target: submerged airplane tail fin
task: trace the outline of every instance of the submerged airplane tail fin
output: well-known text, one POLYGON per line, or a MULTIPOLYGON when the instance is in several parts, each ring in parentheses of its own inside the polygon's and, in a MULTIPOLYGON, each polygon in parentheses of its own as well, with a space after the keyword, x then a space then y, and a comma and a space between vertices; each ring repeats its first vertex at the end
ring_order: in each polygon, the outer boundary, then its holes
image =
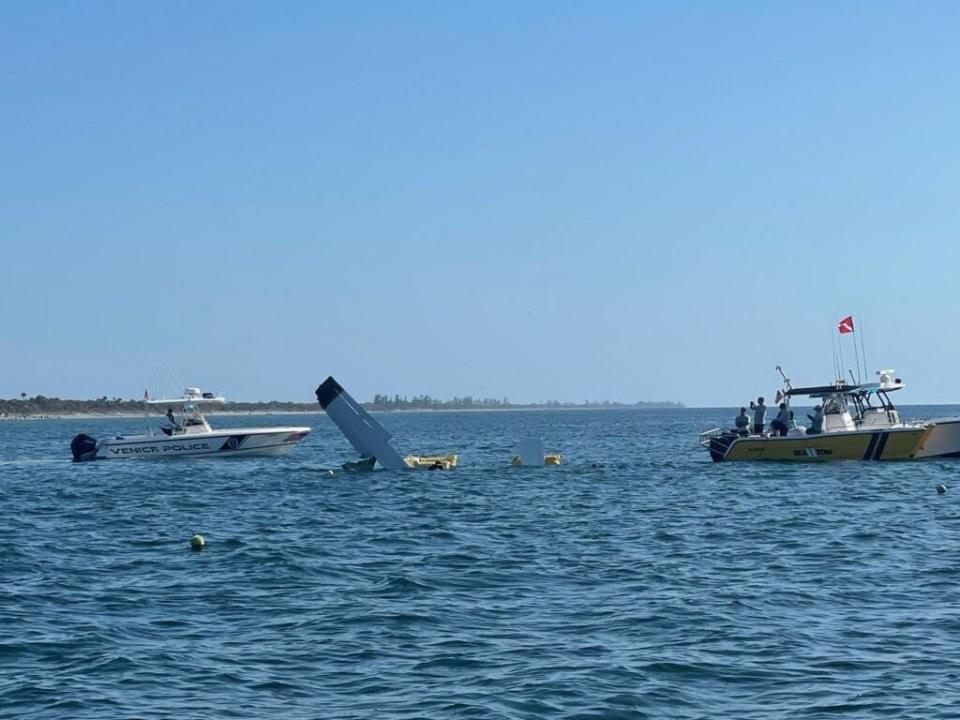
POLYGON ((544 457, 543 444, 541 439, 536 437, 526 437, 519 443, 517 458, 521 461, 518 463, 526 466, 539 466, 544 464, 544 457))
POLYGON ((380 464, 391 470, 407 470, 407 465, 389 442, 391 435, 353 399, 333 377, 329 376, 316 390, 318 402, 352 445, 364 457, 375 457, 380 464))

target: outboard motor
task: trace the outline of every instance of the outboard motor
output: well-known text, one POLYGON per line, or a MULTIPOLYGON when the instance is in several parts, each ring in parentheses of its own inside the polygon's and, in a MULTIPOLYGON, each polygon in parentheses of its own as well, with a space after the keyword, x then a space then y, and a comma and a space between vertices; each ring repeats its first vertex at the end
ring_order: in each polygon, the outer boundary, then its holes
POLYGON ((74 461, 78 461, 95 460, 97 449, 97 440, 90 435, 81 433, 74 437, 71 442, 70 446, 74 461))
POLYGON ((711 438, 709 444, 709 449, 711 457, 714 462, 722 462, 734 441, 740 437, 739 433, 732 431, 724 431, 721 435, 711 438))

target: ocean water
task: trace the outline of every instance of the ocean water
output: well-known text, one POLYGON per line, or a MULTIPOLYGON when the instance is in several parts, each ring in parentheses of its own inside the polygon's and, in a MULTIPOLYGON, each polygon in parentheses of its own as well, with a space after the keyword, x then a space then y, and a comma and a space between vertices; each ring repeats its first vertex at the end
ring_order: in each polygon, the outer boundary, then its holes
MULTIPOLYGON (((960 564, 958 560, 960 462, 789 464, 713 464, 695 442, 698 431, 732 422, 733 410, 393 413, 380 417, 404 452, 460 452, 462 466, 451 472, 326 474, 354 454, 325 415, 220 418, 215 425, 308 424, 315 428, 309 439, 286 458, 71 463, 68 444, 76 432, 108 433, 138 428, 136 419, 0 421, 0 717, 47 718, 902 718, 960 717, 960 564), (510 468, 515 441, 531 433, 565 457, 560 467, 510 468), (206 535, 207 549, 191 553, 188 540, 194 530, 206 535)), ((960 414, 959 408, 907 408, 905 415, 960 414)))

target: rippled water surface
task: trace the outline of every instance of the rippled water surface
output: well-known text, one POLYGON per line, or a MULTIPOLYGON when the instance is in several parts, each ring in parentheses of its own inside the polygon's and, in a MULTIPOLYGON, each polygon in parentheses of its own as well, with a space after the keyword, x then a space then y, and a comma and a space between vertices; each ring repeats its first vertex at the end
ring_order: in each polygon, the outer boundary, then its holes
MULTIPOLYGON (((451 472, 349 474, 325 472, 354 456, 326 416, 215 418, 215 425, 310 424, 315 432, 287 458, 70 463, 68 442, 80 430, 99 435, 138 428, 133 419, 0 422, 0 716, 41 718, 172 717, 251 718, 700 718, 887 717, 954 718, 960 716, 960 624, 957 541, 960 461, 804 465, 712 463, 696 445, 696 432, 733 420, 729 410, 387 414, 380 417, 404 452, 460 452, 462 466, 451 472), (508 464, 518 438, 541 435, 547 450, 565 454, 560 467, 514 468, 508 464), (193 530, 208 539, 203 553, 188 550, 193 530)), ((915 408, 915 415, 958 412, 915 408)))

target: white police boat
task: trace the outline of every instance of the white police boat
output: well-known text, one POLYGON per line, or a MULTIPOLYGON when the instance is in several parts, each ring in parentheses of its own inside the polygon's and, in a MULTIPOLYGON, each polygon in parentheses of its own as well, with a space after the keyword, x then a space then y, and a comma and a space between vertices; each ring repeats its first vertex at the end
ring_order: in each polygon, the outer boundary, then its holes
POLYGON ((860 384, 851 395, 858 409, 858 423, 861 427, 868 428, 901 427, 925 423, 932 427, 916 453, 915 458, 931 458, 960 457, 960 417, 933 418, 922 421, 903 421, 889 396, 890 392, 904 388, 903 380, 894 376, 894 369, 877 370, 878 382, 860 384))
POLYGON ((201 391, 197 388, 187 388, 182 398, 150 400, 145 394, 144 407, 147 424, 146 433, 122 435, 98 439, 83 433, 75 436, 70 444, 74 461, 109 459, 196 457, 273 456, 288 453, 312 431, 309 427, 247 427, 214 430, 201 412, 201 405, 224 404, 225 398, 201 391), (155 428, 150 425, 149 408, 166 405, 165 423, 155 428))

